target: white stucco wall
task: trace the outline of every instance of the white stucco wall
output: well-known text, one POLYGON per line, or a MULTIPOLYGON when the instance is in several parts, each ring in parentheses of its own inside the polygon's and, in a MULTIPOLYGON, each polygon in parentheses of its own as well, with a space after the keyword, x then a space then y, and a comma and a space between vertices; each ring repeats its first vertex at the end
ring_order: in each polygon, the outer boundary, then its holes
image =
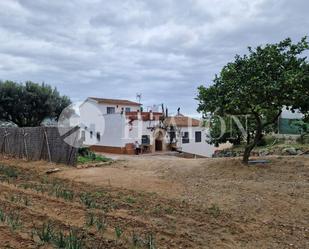
POLYGON ((107 107, 114 107, 115 109, 115 113, 121 113, 123 107, 123 109, 124 111, 126 107, 130 108, 131 113, 132 111, 136 111, 140 109, 140 107, 138 106, 121 105, 105 104, 99 104, 98 106, 100 110, 102 113, 103 114, 107 114, 107 107))
MULTIPOLYGON (((106 105, 98 104, 94 101, 85 101, 80 107, 81 120, 85 127, 87 127, 85 134, 85 145, 96 145, 118 147, 125 147, 125 143, 133 143, 136 141, 141 142, 142 135, 149 135, 151 143, 152 145, 153 139, 153 131, 148 127, 154 127, 159 124, 159 121, 148 121, 136 120, 132 122, 132 125, 129 124, 130 119, 127 119, 125 115, 121 115, 121 106, 116 110, 120 110, 118 113, 112 114, 106 114, 106 107, 111 105, 106 105), (101 137, 99 142, 97 140, 97 132, 100 132, 101 137), (93 134, 91 139, 90 134, 91 130, 93 134)), ((133 107, 132 111, 136 111, 139 107, 133 107)))
MULTIPOLYGON (((113 114, 106 114, 106 105, 98 104, 94 101, 86 101, 80 106, 81 121, 86 128, 85 137, 85 145, 96 145, 118 147, 125 147, 125 143, 133 143, 136 141, 141 142, 142 135, 149 135, 150 139, 150 144, 154 145, 154 131, 148 128, 158 126, 160 121, 148 121, 136 120, 129 124, 129 121, 124 114, 117 113, 113 114), (97 132, 100 132, 101 137, 99 142, 97 139, 97 132), (90 137, 90 131, 94 132, 91 139, 90 137)), ((177 134, 177 147, 184 152, 195 154, 203 156, 211 157, 214 152, 217 148, 207 143, 206 138, 207 130, 202 127, 182 127, 177 129, 176 136, 177 134), (182 140, 181 133, 186 131, 189 132, 189 143, 182 144, 182 140), (195 142, 195 131, 202 131, 202 142, 195 142)), ((168 137, 164 137, 165 142, 168 143, 169 141, 168 137)))
POLYGON ((85 128, 85 140, 84 144, 89 145, 97 145, 119 147, 123 147, 122 139, 124 131, 125 123, 125 117, 119 113, 113 114, 104 114, 100 104, 91 101, 89 102, 87 101, 81 105, 80 109, 81 121, 85 128), (98 141, 97 136, 97 132, 101 133, 100 134, 100 141, 98 141), (92 131, 92 139, 90 134, 92 131))
POLYGON ((132 122, 132 125, 129 125, 129 120, 127 119, 126 121, 126 125, 124 133, 124 138, 123 140, 124 144, 127 143, 133 143, 137 140, 140 144, 141 143, 141 139, 143 135, 149 135, 150 139, 150 144, 153 144, 153 139, 154 131, 148 128, 152 127, 156 127, 159 123, 159 121, 148 121, 136 120, 132 122))
POLYGON ((214 146, 207 143, 206 141, 207 131, 205 128, 201 127, 184 127, 180 128, 181 133, 182 132, 189 132, 189 143, 182 143, 182 139, 181 135, 177 140, 178 140, 177 145, 181 150, 181 151, 193 154, 209 157, 211 157, 214 152, 214 151, 218 149, 214 146), (195 142, 195 132, 197 131, 201 131, 202 133, 202 137, 201 142, 195 142))

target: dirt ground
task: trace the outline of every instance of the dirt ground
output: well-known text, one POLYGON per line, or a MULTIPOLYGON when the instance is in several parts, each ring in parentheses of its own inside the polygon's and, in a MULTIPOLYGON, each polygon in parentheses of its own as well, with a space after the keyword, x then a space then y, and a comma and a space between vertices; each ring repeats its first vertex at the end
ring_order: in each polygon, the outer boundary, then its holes
POLYGON ((54 239, 45 242, 40 239, 44 224, 50 224, 57 233, 62 230, 66 236, 73 228, 85 248, 259 248, 309 248, 309 157, 302 156, 294 157, 269 157, 270 163, 266 165, 242 166, 239 158, 227 159, 187 159, 159 156, 157 157, 131 157, 119 158, 112 164, 96 168, 79 169, 39 162, 28 162, 4 158, 0 159, 0 248, 52 248, 55 244, 54 239), (9 217, 12 211, 15 217, 19 217, 19 226, 15 226, 9 218, 1 220, 1 211, 9 217), (58 166, 62 171, 47 176, 45 170, 58 166))

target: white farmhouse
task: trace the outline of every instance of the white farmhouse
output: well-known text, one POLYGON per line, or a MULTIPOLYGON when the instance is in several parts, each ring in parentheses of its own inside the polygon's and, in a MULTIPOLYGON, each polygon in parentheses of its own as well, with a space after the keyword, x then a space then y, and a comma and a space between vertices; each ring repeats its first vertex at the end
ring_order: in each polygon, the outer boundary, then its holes
POLYGON ((200 121, 180 114, 167 117, 165 113, 159 112, 143 112, 140 103, 127 100, 95 98, 91 97, 86 99, 80 107, 80 114, 83 131, 84 143, 96 151, 109 153, 130 154, 134 154, 134 143, 137 141, 141 145, 143 153, 151 153, 161 151, 177 150, 188 154, 209 157, 213 154, 215 147, 207 144, 206 139, 207 130, 201 126, 200 121))

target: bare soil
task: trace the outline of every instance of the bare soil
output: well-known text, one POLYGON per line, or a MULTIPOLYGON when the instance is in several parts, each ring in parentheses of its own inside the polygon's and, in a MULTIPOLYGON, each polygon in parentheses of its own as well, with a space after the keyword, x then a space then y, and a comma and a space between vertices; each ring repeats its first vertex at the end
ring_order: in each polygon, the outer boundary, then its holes
POLYGON ((0 158, 0 208, 5 214, 19 216, 19 226, 14 228, 10 222, 0 222, 0 248, 53 248, 53 241, 43 243, 38 234, 44 224, 50 223, 55 231, 62 231, 67 235, 72 228, 83 242, 84 248, 259 248, 309 248, 309 157, 299 156, 295 157, 269 157, 270 163, 266 165, 246 166, 242 165, 239 158, 227 159, 185 159, 169 157, 129 157, 104 167, 80 169, 40 162, 29 162, 4 158, 0 158), (99 229, 95 224, 89 224, 90 213, 97 220, 103 221, 104 227, 99 229), (61 168, 60 172, 49 175, 45 174, 46 170, 54 167, 61 168), (14 169, 15 175, 9 172, 14 169))

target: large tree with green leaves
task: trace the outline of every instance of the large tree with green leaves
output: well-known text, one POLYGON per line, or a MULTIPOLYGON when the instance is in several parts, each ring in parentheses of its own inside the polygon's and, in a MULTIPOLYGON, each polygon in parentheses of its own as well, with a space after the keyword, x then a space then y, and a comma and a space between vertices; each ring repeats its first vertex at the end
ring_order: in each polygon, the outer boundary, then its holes
POLYGON ((21 127, 30 126, 39 126, 45 118, 53 118, 57 119, 63 109, 71 103, 70 99, 66 96, 61 96, 57 89, 45 84, 38 84, 28 81, 24 84, 8 81, 0 82, 0 120, 13 122, 21 127))
MULTIPOLYGON (((244 116, 243 115, 239 116, 224 116, 210 115, 207 119, 208 123, 209 133, 207 137, 207 142, 216 146, 223 144, 228 142, 234 145, 239 145, 244 142, 248 143, 253 139, 255 132, 255 127, 256 127, 254 118, 248 115, 244 116)), ((276 131, 277 125, 273 124, 265 128, 264 132, 267 133, 276 131)), ((258 145, 263 145, 262 141, 260 141, 258 145)), ((262 138, 263 133, 260 137, 262 138)))
POLYGON ((259 142, 266 129, 277 121, 284 107, 289 107, 293 109, 300 108, 305 112, 309 110, 305 100, 308 96, 308 79, 308 63, 307 59, 303 54, 309 47, 305 36, 300 42, 294 43, 288 38, 276 44, 268 44, 264 46, 258 46, 255 50, 249 47, 249 51, 248 55, 241 56, 237 55, 234 62, 229 63, 223 67, 220 75, 216 76, 213 83, 210 87, 200 86, 198 89, 198 98, 199 104, 198 111, 208 115, 209 114, 224 116, 229 115, 243 116, 248 114, 254 121, 254 127, 253 138, 248 140, 244 151, 243 162, 247 164, 252 150, 259 142))

